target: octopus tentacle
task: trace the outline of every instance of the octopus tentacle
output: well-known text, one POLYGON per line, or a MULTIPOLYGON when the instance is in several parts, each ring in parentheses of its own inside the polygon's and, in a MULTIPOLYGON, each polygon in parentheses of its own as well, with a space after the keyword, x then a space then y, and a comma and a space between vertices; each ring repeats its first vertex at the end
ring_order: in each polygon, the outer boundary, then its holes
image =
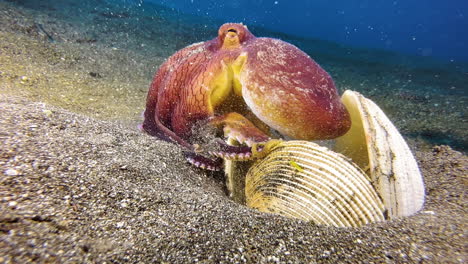
POLYGON ((215 145, 215 150, 209 151, 210 155, 228 160, 244 161, 252 159, 252 146, 259 143, 266 142, 271 138, 266 133, 255 126, 249 119, 238 113, 234 112, 229 113, 221 116, 217 116, 210 119, 209 124, 216 127, 222 128, 225 136, 228 140, 224 141, 219 138, 214 140, 215 145))
POLYGON ((248 119, 242 115, 236 112, 232 112, 221 116, 213 117, 210 121, 211 125, 223 128, 224 135, 229 138, 234 138, 238 143, 242 144, 246 144, 250 146, 255 143, 268 141, 270 138, 265 132, 261 130, 253 123, 248 119))
POLYGON ((250 160, 252 156, 252 154, 251 147, 247 146, 235 146, 229 145, 224 141, 219 138, 218 138, 214 141, 218 144, 217 145, 216 151, 209 151, 209 154, 213 156, 229 160, 238 160, 236 161, 250 160))
MULTIPOLYGON (((222 158, 226 160, 243 161, 251 160, 265 157, 272 149, 283 141, 280 139, 272 139, 266 142, 254 143, 251 147, 241 146, 235 146, 229 145, 225 142, 219 139, 218 138, 218 142, 222 149, 218 151, 209 151, 210 154, 216 157, 222 158)), ((227 141, 232 142, 232 139, 227 141)))
POLYGON ((172 87, 174 82, 173 78, 184 79, 179 73, 174 74, 175 71, 180 70, 181 66, 185 64, 200 53, 201 48, 207 45, 204 43, 197 43, 179 51, 162 64, 155 76, 150 86, 147 97, 146 108, 144 112, 144 120, 142 127, 144 131, 151 135, 166 141, 178 143, 190 150, 190 145, 186 142, 187 141, 175 132, 170 121, 173 109, 173 107, 178 99, 180 92, 176 87, 172 87))
POLYGON ((200 168, 213 171, 218 171, 222 169, 222 164, 223 162, 221 158, 212 159, 199 155, 198 155, 194 152, 185 152, 184 154, 187 161, 191 164, 199 168, 200 168))

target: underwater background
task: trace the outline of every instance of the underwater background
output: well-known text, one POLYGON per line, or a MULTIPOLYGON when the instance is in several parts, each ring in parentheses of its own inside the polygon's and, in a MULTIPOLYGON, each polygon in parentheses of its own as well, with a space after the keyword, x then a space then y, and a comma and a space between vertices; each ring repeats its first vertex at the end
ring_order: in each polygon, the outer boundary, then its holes
POLYGON ((468 2, 460 0, 448 1, 447 2, 431 0, 426 1, 416 0, 397 1, 383 0, 378 1, 372 0, 349 1, 337 0, 314 0, 290 1, 268 0, 207 1, 193 0, 149 0, 149 2, 157 3, 173 8, 182 12, 207 17, 213 17, 225 21, 242 22, 250 26, 254 25, 301 37, 332 41, 345 45, 350 45, 373 49, 384 49, 408 54, 424 56, 432 56, 448 62, 463 61, 468 61, 468 17, 468 2))
POLYGON ((467 98, 468 94, 468 2, 455 0, 445 2, 433 1, 327 1, 238 0, 234 1, 164 0, 103 0, 65 1, 0 0, 0 24, 4 33, 1 40, 5 45, 12 44, 16 49, 5 49, 0 57, 2 92, 27 96, 98 118, 122 120, 131 124, 140 122, 147 90, 152 77, 161 63, 174 52, 190 44, 214 38, 220 25, 226 22, 243 22, 255 36, 275 37, 294 44, 307 53, 331 74, 341 94, 346 89, 355 90, 374 100, 386 113, 412 145, 423 148, 444 144, 465 152, 468 145, 467 98), (13 89, 17 83, 25 89, 13 89))
POLYGON ((220 1, 176 0, 172 1, 98 0, 0 0, 0 263, 439 263, 467 263, 467 218, 468 124, 467 120, 468 68, 466 50, 466 1, 333 1, 220 1), (186 162, 180 147, 143 134, 136 128, 141 122, 149 85, 157 69, 170 55, 189 44, 214 38, 220 25, 226 22, 244 22, 254 35, 279 38, 300 47, 331 74, 340 93, 347 89, 358 91, 378 104, 403 135, 414 154, 423 176, 426 194, 424 208, 414 216, 371 224, 358 228, 336 228, 259 212, 234 202, 227 195, 224 174, 197 169, 186 162))

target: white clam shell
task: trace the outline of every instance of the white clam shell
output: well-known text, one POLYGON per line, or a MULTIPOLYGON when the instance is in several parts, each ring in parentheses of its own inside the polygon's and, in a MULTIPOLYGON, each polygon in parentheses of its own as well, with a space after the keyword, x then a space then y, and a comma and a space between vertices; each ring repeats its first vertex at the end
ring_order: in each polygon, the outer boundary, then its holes
POLYGON ((263 211, 301 219, 320 225, 330 225, 342 227, 360 226, 367 223, 384 220, 384 208, 380 199, 367 178, 366 174, 341 154, 336 153, 311 142, 293 140, 295 141, 285 141, 274 147, 266 157, 254 163, 246 175, 245 194, 247 206, 263 211))
POLYGON ((351 115, 352 127, 350 131, 342 137, 336 140, 335 150, 354 160, 361 168, 365 168, 375 188, 381 197, 388 212, 389 218, 412 215, 422 208, 425 194, 423 180, 416 161, 404 139, 389 119, 375 103, 356 92, 348 90, 342 95, 342 100, 351 115))
MULTIPOLYGON (((259 210, 314 222, 321 225, 330 225, 342 227, 355 226, 396 217, 412 215, 422 208, 424 201, 424 184, 415 159, 402 136, 383 112, 375 103, 354 91, 347 91, 342 95, 342 100, 351 115, 352 126, 349 132, 335 141, 334 151, 311 142, 294 140, 281 142, 270 149, 267 155, 253 162, 225 161, 225 169, 228 189, 233 200, 259 210)), ((230 139, 228 144, 236 144, 235 140, 230 139)))

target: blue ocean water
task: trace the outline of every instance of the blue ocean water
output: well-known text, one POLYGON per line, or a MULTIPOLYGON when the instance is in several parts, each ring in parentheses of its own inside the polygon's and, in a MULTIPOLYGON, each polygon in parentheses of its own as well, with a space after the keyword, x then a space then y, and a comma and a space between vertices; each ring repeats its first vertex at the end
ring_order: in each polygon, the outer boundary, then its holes
POLYGON ((468 61, 468 0, 450 0, 446 1, 430 0, 362 0, 358 1, 336 0, 303 0, 299 1, 273 0, 244 0, 222 1, 194 0, 147 0, 160 4, 191 14, 208 17, 213 17, 227 21, 240 22, 303 37, 317 38, 359 47, 390 50, 414 55, 432 56, 448 62, 460 61, 468 61))

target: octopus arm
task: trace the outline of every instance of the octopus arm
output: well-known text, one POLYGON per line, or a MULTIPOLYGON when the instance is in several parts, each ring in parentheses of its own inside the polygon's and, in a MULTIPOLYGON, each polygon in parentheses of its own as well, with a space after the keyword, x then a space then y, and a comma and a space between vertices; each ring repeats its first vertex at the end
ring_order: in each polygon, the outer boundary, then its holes
POLYGON ((151 135, 166 141, 175 142, 192 151, 193 148, 186 140, 179 136, 171 130, 172 128, 169 120, 171 119, 171 112, 174 107, 174 102, 177 102, 181 87, 182 86, 170 79, 172 78, 182 76, 177 73, 178 65, 186 63, 189 58, 195 56, 203 51, 205 43, 198 43, 189 46, 179 51, 172 56, 165 62, 161 66, 154 78, 150 86, 147 97, 146 108, 144 115, 144 121, 142 126, 144 131, 151 135))
POLYGON ((271 138, 261 130, 255 126, 252 122, 245 117, 238 113, 232 112, 227 114, 215 117, 210 120, 210 124, 217 127, 222 127, 224 131, 226 137, 235 139, 239 143, 245 143, 249 146, 251 146, 255 143, 268 141, 271 138))

